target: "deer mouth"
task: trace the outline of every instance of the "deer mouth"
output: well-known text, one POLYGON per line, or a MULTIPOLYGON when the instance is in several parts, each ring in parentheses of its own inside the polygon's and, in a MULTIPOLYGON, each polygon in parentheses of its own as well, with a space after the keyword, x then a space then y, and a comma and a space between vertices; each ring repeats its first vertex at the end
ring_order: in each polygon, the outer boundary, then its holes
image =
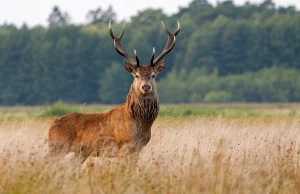
POLYGON ((153 89, 144 90, 146 89, 140 89, 140 92, 141 94, 146 96, 147 95, 151 94, 152 90, 153 89))

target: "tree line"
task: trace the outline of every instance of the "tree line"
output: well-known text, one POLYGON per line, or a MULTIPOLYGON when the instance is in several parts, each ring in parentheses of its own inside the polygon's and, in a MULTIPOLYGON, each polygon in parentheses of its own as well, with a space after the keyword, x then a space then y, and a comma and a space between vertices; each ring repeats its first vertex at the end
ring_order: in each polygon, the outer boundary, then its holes
MULTIPOLYGON (((180 21, 182 28, 181 32, 178 36, 175 48, 166 58, 167 64, 165 69, 157 78, 160 100, 164 103, 217 102, 273 102, 300 101, 300 82, 298 77, 300 69, 300 13, 294 6, 284 7, 277 7, 271 0, 267 0, 260 4, 245 3, 241 6, 237 6, 231 1, 224 1, 214 6, 206 0, 194 0, 186 7, 180 8, 178 12, 168 17, 161 9, 148 9, 141 11, 127 22, 125 33, 122 43, 124 47, 128 52, 133 54, 133 49, 137 50, 142 63, 148 64, 153 46, 159 53, 167 42, 167 37, 160 23, 162 19, 171 31, 176 28, 176 20, 180 21)), ((119 103, 124 102, 133 78, 124 70, 123 63, 124 59, 115 52, 112 41, 108 34, 108 19, 113 19, 113 29, 117 35, 120 30, 123 22, 117 22, 117 15, 111 6, 106 11, 100 7, 87 12, 87 24, 76 25, 71 23, 71 16, 67 13, 62 11, 56 5, 48 16, 49 27, 37 26, 29 28, 26 24, 19 28, 10 24, 4 24, 0 26, 0 105, 14 105, 18 104, 29 105, 49 104, 59 100, 71 103, 119 103)))

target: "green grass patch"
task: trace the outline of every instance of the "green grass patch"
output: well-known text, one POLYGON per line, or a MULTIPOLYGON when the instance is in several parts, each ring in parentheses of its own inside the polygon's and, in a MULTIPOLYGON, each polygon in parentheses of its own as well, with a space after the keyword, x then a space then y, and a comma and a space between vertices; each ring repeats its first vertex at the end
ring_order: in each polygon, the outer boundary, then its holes
POLYGON ((47 106, 44 110, 43 109, 39 115, 38 113, 38 117, 43 117, 41 118, 48 117, 53 117, 60 116, 73 112, 80 112, 80 109, 72 105, 66 104, 60 101, 59 101, 49 106, 47 106))
MULTIPOLYGON (((299 117, 300 109, 300 105, 291 103, 283 104, 231 104, 230 103, 218 104, 210 103, 212 104, 190 104, 168 105, 163 105, 162 103, 159 113, 159 117, 163 118, 168 117, 172 117, 176 118, 181 117, 185 118, 188 117, 213 117, 218 116, 235 118, 234 117, 240 118, 255 117, 299 117)), ((0 107, 0 120, 16 119, 45 118, 49 118, 53 117, 60 116, 73 112, 90 113, 100 113, 108 111, 116 107, 118 105, 105 105, 95 104, 91 105, 67 104, 60 101, 48 106, 40 106, 32 107, 20 106, 4 107, 0 107)))
POLYGON ((225 115, 224 108, 219 107, 213 108, 215 107, 203 107, 197 106, 193 107, 188 105, 188 106, 181 105, 179 106, 168 106, 162 107, 160 111, 159 112, 159 116, 162 117, 190 117, 201 116, 205 117, 216 116, 223 116, 225 115))

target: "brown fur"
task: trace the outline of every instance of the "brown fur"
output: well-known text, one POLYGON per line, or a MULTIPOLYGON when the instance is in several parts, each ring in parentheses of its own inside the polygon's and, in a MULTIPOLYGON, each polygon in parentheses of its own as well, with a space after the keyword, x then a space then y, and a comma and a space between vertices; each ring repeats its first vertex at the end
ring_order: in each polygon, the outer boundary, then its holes
POLYGON ((126 103, 119 106, 109 112, 97 114, 92 114, 72 113, 55 119, 50 125, 48 137, 48 141, 51 154, 74 152, 81 153, 84 159, 95 152, 100 155, 103 151, 114 155, 119 154, 139 152, 149 141, 151 137, 151 127, 158 114, 159 106, 156 87, 154 79, 150 79, 148 71, 153 72, 155 69, 148 66, 142 66, 135 70, 142 76, 138 79, 136 78, 129 91, 126 103), (145 82, 152 84, 152 92, 145 95, 140 92, 140 85, 145 82))

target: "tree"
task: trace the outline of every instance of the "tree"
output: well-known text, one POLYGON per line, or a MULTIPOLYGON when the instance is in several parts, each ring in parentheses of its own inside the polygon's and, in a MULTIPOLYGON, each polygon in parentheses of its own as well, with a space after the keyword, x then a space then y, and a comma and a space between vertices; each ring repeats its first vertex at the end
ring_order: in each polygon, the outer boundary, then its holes
POLYGON ((186 9, 181 7, 179 13, 178 12, 177 16, 182 16, 186 15, 192 18, 194 18, 196 15, 205 13, 205 11, 213 8, 213 6, 206 0, 193 0, 186 9))
POLYGON ((102 22, 107 23, 110 21, 114 23, 117 19, 117 15, 114 11, 112 6, 110 5, 107 10, 103 10, 101 9, 103 8, 99 7, 94 10, 90 10, 86 15, 86 18, 88 22, 88 24, 94 24, 102 22))
POLYGON ((49 16, 47 22, 48 20, 49 26, 59 25, 62 26, 69 24, 71 19, 70 18, 69 14, 67 12, 63 13, 61 11, 59 7, 58 6, 54 6, 52 12, 49 16))
POLYGON ((167 17, 166 16, 161 9, 146 9, 146 10, 139 12, 138 13, 136 16, 131 17, 132 23, 134 24, 138 24, 151 25, 158 21, 163 20, 167 17))
POLYGON ((261 7, 268 10, 274 10, 275 9, 275 5, 272 0, 265 0, 264 2, 260 4, 260 8, 261 7))
MULTIPOLYGON (((165 57, 167 64, 165 69, 157 78, 157 84, 161 101, 165 103, 216 101, 240 101, 253 102, 300 101, 300 36, 300 12, 293 7, 277 7, 269 0, 259 5, 247 3, 238 7, 231 1, 221 1, 214 7, 205 0, 193 0, 189 6, 180 10, 178 14, 168 16, 158 9, 148 9, 140 12, 132 17, 126 28, 122 44, 129 54, 133 56, 133 49, 137 50, 141 64, 149 64, 152 47, 156 48, 157 57, 167 42, 167 36, 159 21, 163 20, 170 31, 174 31, 176 27, 176 20, 180 21, 182 29, 176 40, 175 51, 165 57)), ((111 19, 115 20, 115 15, 111 6, 106 10, 98 8, 91 13, 89 18, 91 23, 97 23, 97 25, 68 25, 69 18, 56 5, 48 20, 53 27, 47 28, 39 26, 32 28, 25 25, 18 27, 6 24, 0 25, 0 105, 13 105, 17 104, 32 105, 52 103, 60 99, 66 102, 77 103, 117 103, 124 102, 131 83, 130 75, 125 71, 123 65, 119 63, 125 61, 122 57, 116 54, 113 43, 107 31, 107 22, 111 19)), ((123 25, 119 23, 113 26, 114 32, 118 35, 123 25)))
POLYGON ((105 72, 104 76, 100 78, 100 85, 99 96, 101 100, 103 103, 118 104, 126 101, 126 97, 129 91, 131 82, 129 81, 132 79, 130 74, 127 73, 122 65, 118 63, 112 63, 110 67, 105 70, 105 72))

